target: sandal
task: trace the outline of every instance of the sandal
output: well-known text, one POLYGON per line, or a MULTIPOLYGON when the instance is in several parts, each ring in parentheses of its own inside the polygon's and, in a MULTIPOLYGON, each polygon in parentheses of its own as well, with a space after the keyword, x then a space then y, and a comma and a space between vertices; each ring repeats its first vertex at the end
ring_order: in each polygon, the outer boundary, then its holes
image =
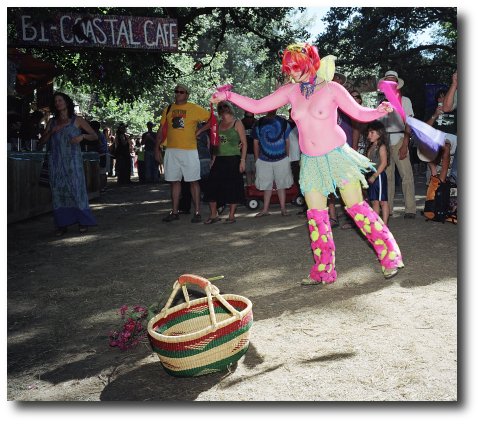
POLYGON ((191 220, 191 223, 198 223, 202 222, 202 219, 200 213, 196 212, 193 216, 191 220))
POLYGON ((174 220, 179 220, 179 212, 175 213, 172 211, 174 210, 170 211, 168 215, 163 218, 162 221, 166 222, 170 222, 174 220))
POLYGON ((397 268, 392 268, 388 269, 385 269, 383 272, 384 277, 385 279, 389 279, 393 277, 397 274, 399 269, 397 268))
POLYGON ((88 230, 88 226, 83 225, 79 225, 79 232, 82 233, 86 233, 88 230))
POLYGON ((335 228, 339 226, 338 219, 334 218, 329 218, 331 226, 331 228, 335 228))
POLYGON ((341 227, 341 229, 351 229, 353 228, 353 224, 349 222, 344 223, 341 227))
POLYGON ((221 218, 217 216, 217 217, 206 219, 208 220, 204 221, 204 224, 212 224, 217 222, 221 220, 221 218))
POLYGON ((236 222, 236 219, 235 218, 231 219, 229 218, 225 220, 224 224, 232 224, 236 222))
POLYGON ((267 216, 271 215, 270 214, 269 212, 264 212, 262 211, 258 213, 254 216, 257 218, 267 216))
POLYGON ((281 210, 281 215, 284 216, 288 216, 290 215, 286 209, 282 209, 284 210, 281 210))
POLYGON ((317 281, 310 278, 306 278, 302 280, 300 284, 303 286, 312 286, 321 285, 325 284, 325 283, 321 281, 317 281))

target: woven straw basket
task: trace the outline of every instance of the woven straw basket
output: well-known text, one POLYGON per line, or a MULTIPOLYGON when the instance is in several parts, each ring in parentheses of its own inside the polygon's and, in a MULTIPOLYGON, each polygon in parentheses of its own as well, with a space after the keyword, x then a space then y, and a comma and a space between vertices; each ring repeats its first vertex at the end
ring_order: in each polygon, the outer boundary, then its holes
POLYGON ((241 296, 230 294, 221 295, 217 287, 211 284, 209 280, 193 274, 184 274, 174 283, 172 293, 162 311, 148 322, 148 334, 153 349, 157 354, 164 369, 171 375, 182 377, 198 376, 224 370, 229 366, 239 360, 247 351, 249 344, 249 332, 253 323, 252 304, 250 300, 241 296), (206 292, 206 297, 190 301, 186 288, 186 284, 193 284, 202 288, 206 292), (172 302, 181 287, 186 302, 171 308, 172 302))

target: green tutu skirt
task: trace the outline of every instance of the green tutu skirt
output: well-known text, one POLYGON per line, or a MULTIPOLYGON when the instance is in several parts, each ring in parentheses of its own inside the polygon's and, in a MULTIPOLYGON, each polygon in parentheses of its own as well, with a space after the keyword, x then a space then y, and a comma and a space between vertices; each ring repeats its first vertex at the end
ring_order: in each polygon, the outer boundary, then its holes
POLYGON ((336 191, 348 184, 355 181, 359 181, 363 188, 367 188, 368 184, 365 178, 364 173, 371 171, 375 171, 375 166, 370 160, 353 149, 346 143, 342 146, 338 147, 324 155, 316 156, 301 155, 300 170, 300 187, 302 194, 313 191, 317 191, 321 193, 326 197, 332 192, 337 196, 336 191))

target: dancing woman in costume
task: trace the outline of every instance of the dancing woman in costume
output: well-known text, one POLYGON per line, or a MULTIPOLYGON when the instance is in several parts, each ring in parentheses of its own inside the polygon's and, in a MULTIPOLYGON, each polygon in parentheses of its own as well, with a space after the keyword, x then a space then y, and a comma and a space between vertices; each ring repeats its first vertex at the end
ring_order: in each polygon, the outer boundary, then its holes
POLYGON ((323 283, 332 283, 336 280, 335 259, 335 248, 327 208, 327 196, 338 188, 349 214, 373 247, 381 264, 384 278, 392 278, 403 265, 401 253, 395 240, 388 228, 363 198, 362 187, 369 187, 362 172, 374 169, 373 164, 366 158, 348 146, 345 133, 337 124, 337 109, 339 108, 357 121, 368 122, 380 118, 393 110, 388 102, 384 102, 375 109, 366 108, 359 105, 344 87, 332 81, 334 71, 333 56, 328 56, 321 61, 316 48, 306 43, 299 43, 288 46, 283 54, 282 71, 290 77, 293 82, 282 86, 270 95, 258 100, 251 99, 232 92, 228 86, 219 88, 212 96, 211 101, 217 103, 224 100, 228 100, 243 109, 257 114, 278 108, 289 103, 291 107, 291 115, 299 130, 299 143, 302 154, 300 172, 300 186, 308 207, 307 215, 312 249, 315 263, 310 271, 309 278, 301 282, 305 285, 313 285, 323 283))

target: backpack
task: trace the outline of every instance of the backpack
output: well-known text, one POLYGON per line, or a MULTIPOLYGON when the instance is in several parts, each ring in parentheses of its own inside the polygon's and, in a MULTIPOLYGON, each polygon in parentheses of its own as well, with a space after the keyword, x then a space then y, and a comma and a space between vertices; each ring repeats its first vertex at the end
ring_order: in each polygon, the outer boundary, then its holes
POLYGON ((218 147, 220 143, 220 138, 219 134, 218 121, 215 115, 213 108, 213 104, 211 102, 210 105, 210 120, 209 118, 210 126, 209 136, 210 138, 210 143, 211 147, 218 147))
POLYGON ((163 144, 167 138, 168 126, 168 116, 167 116, 172 106, 172 104, 169 104, 169 105, 166 112, 166 118, 165 123, 162 127, 161 144, 163 144))
POLYGON ((435 176, 432 176, 427 191, 423 215, 427 220, 444 223, 450 216, 450 194, 451 184, 448 178, 445 182, 441 182, 439 178, 435 176))
POLYGON ((457 224, 457 209, 458 205, 457 198, 457 187, 456 183, 451 181, 450 184, 450 204, 448 217, 446 219, 447 222, 450 222, 454 224, 457 224))

